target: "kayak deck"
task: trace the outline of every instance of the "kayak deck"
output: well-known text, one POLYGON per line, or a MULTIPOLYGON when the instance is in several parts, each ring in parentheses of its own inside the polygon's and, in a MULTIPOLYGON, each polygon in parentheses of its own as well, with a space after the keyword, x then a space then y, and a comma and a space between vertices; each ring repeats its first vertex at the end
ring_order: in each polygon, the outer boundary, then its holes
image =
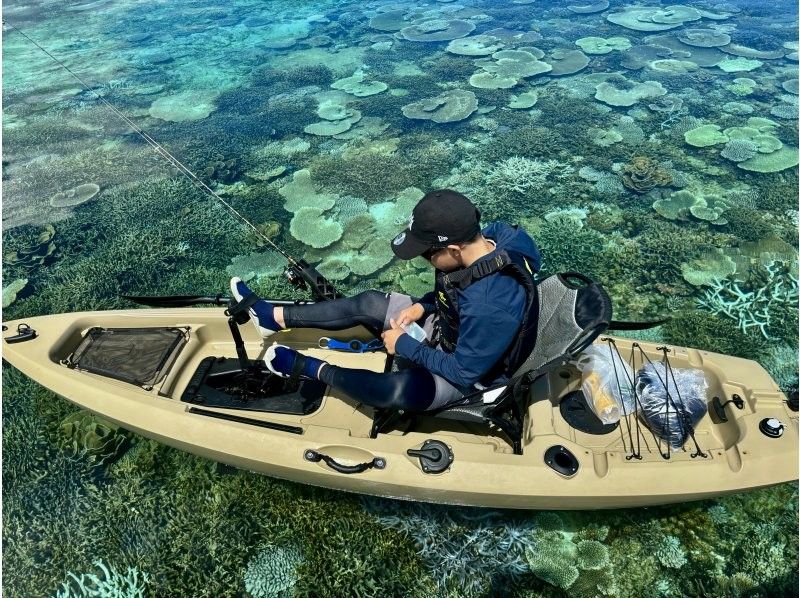
MULTIPOLYGON (((355 492, 424 501, 494 507, 567 509, 639 506, 694 500, 797 479, 798 415, 787 408, 785 398, 764 369, 753 361, 680 347, 670 347, 669 359, 674 368, 702 368, 709 384, 707 396, 725 402, 737 395, 743 400, 742 410, 727 404, 725 423, 710 412, 694 428, 700 456, 692 443, 664 458, 665 444, 657 442, 647 428, 629 414, 611 431, 593 435, 568 424, 558 406, 564 396, 580 389, 581 373, 571 365, 559 368, 534 382, 522 436, 523 455, 515 455, 504 433, 481 424, 422 415, 372 439, 374 410, 327 387, 315 408, 303 414, 201 405, 180 400, 203 362, 211 358, 237 359, 235 347, 222 308, 131 310, 52 315, 23 320, 37 333, 34 339, 14 344, 3 343, 3 358, 37 382, 78 405, 135 432, 198 455, 276 477, 355 492), (63 365, 93 327, 114 328, 188 327, 188 339, 163 379, 150 389, 63 365), (425 473, 421 458, 408 454, 432 440, 445 443, 454 460, 442 473, 425 473), (576 472, 559 473, 553 466, 553 447, 563 447, 577 462, 576 472), (772 439, 759 430, 761 420, 774 417, 784 424, 783 436, 772 439), (364 463, 374 464, 359 473, 343 473, 335 465, 348 469, 364 463), (312 461, 309 451, 331 459, 312 461)), ((385 371, 386 355, 381 352, 354 354, 318 348, 319 337, 370 340, 367 330, 355 328, 334 333, 306 328, 280 332, 269 339, 340 366, 385 371)), ((240 329, 250 359, 262 358, 266 346, 249 323, 240 329)), ((663 356, 655 343, 637 343, 653 362, 663 356)), ((636 341, 615 338, 622 356, 628 355, 636 341)), ((21 321, 5 322, 4 339, 15 334, 21 321)), ((556 452, 555 463, 571 464, 556 452)))

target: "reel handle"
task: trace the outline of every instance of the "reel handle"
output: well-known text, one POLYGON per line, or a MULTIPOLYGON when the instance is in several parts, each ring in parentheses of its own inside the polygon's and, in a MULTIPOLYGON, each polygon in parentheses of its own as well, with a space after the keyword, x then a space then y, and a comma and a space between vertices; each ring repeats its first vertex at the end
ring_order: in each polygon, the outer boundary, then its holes
POLYGON ((329 281, 313 267, 304 260, 300 259, 294 264, 290 264, 287 268, 284 273, 290 284, 296 288, 303 289, 309 288, 317 300, 322 301, 327 301, 341 298, 343 295, 337 291, 333 284, 329 281))

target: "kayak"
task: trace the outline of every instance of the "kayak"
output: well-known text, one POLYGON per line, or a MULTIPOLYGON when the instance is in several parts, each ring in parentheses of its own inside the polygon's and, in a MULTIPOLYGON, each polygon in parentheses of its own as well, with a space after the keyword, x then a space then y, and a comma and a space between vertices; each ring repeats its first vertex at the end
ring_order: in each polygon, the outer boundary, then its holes
POLYGON ((315 381, 287 381, 268 374, 261 361, 267 344, 277 342, 336 365, 386 372, 387 353, 357 350, 375 337, 363 327, 334 332, 311 329, 283 330, 264 342, 251 325, 235 327, 241 336, 238 350, 234 327, 222 308, 193 307, 66 313, 3 323, 3 359, 36 382, 77 405, 135 433, 179 449, 246 470, 302 483, 364 494, 435 503, 522 509, 597 509, 647 506, 697 500, 798 480, 798 416, 769 374, 757 362, 709 352, 603 335, 594 340, 594 345, 614 344, 622 356, 638 354, 655 362, 668 354, 671 367, 700 369, 708 383, 708 411, 693 428, 692 440, 673 451, 653 435, 636 413, 624 413, 617 424, 604 424, 591 413, 581 390, 582 373, 566 362, 531 381, 522 402, 520 446, 515 448, 501 429, 454 413, 414 414, 377 426, 375 410, 315 381))

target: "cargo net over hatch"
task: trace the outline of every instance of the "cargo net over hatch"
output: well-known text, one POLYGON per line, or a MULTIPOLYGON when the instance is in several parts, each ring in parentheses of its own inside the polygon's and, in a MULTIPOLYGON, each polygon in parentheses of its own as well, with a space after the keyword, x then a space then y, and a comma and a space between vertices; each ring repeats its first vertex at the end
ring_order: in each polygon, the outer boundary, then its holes
MULTIPOLYGON (((696 438, 695 427, 707 412, 705 394, 706 384, 701 370, 679 370, 672 367, 668 355, 671 350, 665 346, 657 347, 664 357, 653 363, 638 343, 634 342, 627 360, 630 370, 625 367, 613 367, 613 383, 620 394, 629 393, 633 396, 632 409, 628 409, 626 400, 621 402, 620 432, 627 460, 642 460, 641 445, 643 439, 647 447, 647 435, 642 428, 649 431, 662 459, 670 459, 673 451, 678 450, 690 441, 695 446, 690 458, 707 458, 708 454, 702 450, 696 438), (701 381, 694 379, 692 375, 700 375, 701 381)), ((623 359, 613 338, 603 336, 600 341, 606 344, 609 355, 614 355, 613 364, 623 364, 623 359)))
POLYGON ((104 328, 96 327, 88 330, 81 342, 72 354, 62 362, 67 367, 96 374, 134 384, 148 390, 162 381, 189 339, 189 328, 104 328))

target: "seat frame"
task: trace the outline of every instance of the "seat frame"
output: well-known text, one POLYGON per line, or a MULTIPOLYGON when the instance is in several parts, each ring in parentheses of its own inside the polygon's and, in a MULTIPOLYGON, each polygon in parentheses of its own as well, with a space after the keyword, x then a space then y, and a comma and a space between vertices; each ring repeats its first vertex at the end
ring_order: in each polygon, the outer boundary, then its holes
POLYGON ((486 424, 498 428, 509 438, 514 454, 522 455, 522 438, 524 427, 524 419, 531 399, 530 392, 531 385, 538 375, 532 377, 531 372, 526 372, 505 385, 482 390, 465 396, 457 402, 439 409, 422 412, 411 412, 402 410, 376 409, 370 434, 370 438, 376 438, 380 434, 385 433, 401 425, 405 425, 405 433, 412 431, 420 416, 441 418, 472 423, 486 424), (484 394, 502 388, 501 394, 491 402, 484 402, 484 394))

